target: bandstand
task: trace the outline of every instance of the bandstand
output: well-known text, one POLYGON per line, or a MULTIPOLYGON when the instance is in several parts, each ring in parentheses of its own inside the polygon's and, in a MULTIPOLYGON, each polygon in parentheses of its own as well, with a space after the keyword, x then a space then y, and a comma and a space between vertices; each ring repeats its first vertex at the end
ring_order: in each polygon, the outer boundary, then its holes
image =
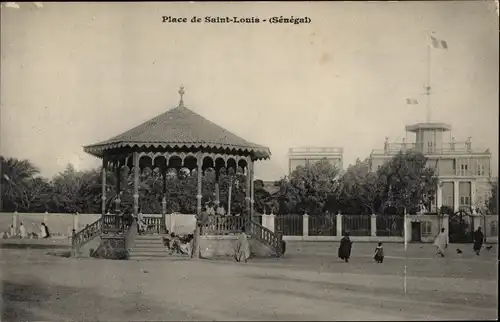
MULTIPOLYGON (((197 176, 197 199, 197 214, 199 219, 202 212, 202 177, 205 171, 210 168, 215 171, 215 204, 219 205, 219 176, 221 169, 237 172, 238 168, 244 169, 246 176, 246 219, 250 220, 253 214, 254 194, 254 161, 269 159, 271 154, 269 148, 246 141, 189 109, 183 104, 184 88, 179 89, 180 99, 178 106, 159 115, 123 133, 105 141, 83 147, 85 152, 102 159, 102 216, 106 216, 106 179, 108 171, 112 171, 116 176, 116 192, 124 191, 120 180, 122 171, 133 171, 133 207, 134 215, 138 214, 140 206, 139 193, 139 180, 141 172, 144 168, 158 169, 162 175, 163 181, 162 214, 162 221, 161 230, 166 231, 165 224, 167 197, 167 174, 170 169, 176 169, 187 168, 197 176)), ((115 214, 120 210, 120 192, 115 200, 115 214)))

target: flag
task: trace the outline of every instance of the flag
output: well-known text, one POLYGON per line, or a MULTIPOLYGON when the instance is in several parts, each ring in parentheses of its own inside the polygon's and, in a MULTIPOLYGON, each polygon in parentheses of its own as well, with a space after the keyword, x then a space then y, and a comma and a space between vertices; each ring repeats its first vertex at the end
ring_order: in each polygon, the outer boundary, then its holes
POLYGON ((447 42, 443 40, 438 39, 432 36, 431 37, 431 42, 433 47, 439 49, 447 49, 448 47, 447 42))
POLYGON ((418 100, 416 99, 411 99, 407 98, 406 101, 407 104, 410 105, 416 105, 418 104, 418 100))

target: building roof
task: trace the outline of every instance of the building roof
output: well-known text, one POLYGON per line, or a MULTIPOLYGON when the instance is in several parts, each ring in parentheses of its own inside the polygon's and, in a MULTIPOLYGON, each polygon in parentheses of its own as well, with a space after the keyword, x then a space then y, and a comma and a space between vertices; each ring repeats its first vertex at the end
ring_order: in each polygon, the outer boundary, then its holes
POLYGON ((406 131, 411 132, 416 132, 420 130, 428 130, 445 131, 449 131, 451 130, 451 126, 447 124, 443 123, 419 123, 415 124, 405 126, 406 131))
POLYGON ((127 131, 108 140, 84 147, 85 152, 101 158, 106 150, 121 148, 165 148, 177 149, 181 148, 200 149, 221 149, 233 151, 233 153, 250 155, 256 159, 269 159, 271 154, 269 148, 249 142, 243 139, 185 107, 182 98, 184 92, 181 87, 181 98, 179 106, 161 114, 127 131))

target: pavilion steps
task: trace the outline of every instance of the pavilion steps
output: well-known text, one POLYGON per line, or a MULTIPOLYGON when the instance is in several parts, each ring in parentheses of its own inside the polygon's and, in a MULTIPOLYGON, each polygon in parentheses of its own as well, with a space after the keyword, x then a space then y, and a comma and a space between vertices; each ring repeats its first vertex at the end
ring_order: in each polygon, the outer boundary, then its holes
POLYGON ((163 237, 167 237, 167 235, 136 235, 134 245, 129 251, 129 260, 177 260, 190 259, 190 256, 186 256, 175 254, 170 254, 170 250, 165 247, 163 243, 163 237))

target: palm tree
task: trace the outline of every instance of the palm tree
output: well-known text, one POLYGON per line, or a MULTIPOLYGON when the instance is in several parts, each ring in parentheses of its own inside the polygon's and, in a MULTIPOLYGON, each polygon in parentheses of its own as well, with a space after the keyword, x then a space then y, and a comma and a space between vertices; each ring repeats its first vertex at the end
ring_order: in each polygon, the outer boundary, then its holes
POLYGON ((3 202, 6 202, 7 208, 13 208, 17 211, 19 207, 19 199, 21 196, 29 186, 31 181, 39 174, 39 170, 30 160, 20 160, 16 158, 7 158, 0 156, 1 187, 2 187, 0 203, 0 209, 3 209, 3 202))

